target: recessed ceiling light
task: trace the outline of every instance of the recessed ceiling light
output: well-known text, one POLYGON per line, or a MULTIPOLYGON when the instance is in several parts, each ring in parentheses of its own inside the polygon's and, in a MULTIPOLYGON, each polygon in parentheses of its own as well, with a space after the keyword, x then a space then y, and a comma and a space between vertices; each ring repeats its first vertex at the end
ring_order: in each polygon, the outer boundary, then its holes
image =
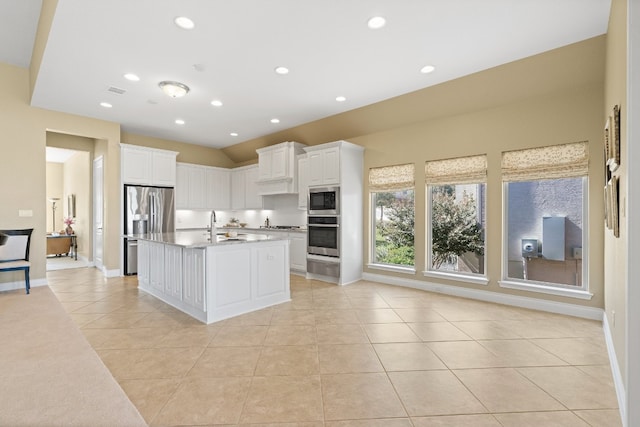
POLYGON ((373 17, 368 20, 367 24, 370 29, 377 29, 381 28, 385 26, 386 22, 385 18, 378 16, 374 17, 373 17))
POLYGON ((230 135, 230 136, 235 137, 239 136, 237 135, 239 134, 235 132, 231 132, 230 135))
POLYGON ((216 107, 220 107, 224 104, 219 100, 212 100, 211 102, 211 106, 212 105, 216 107))
POLYGON ((176 98, 181 97, 187 94, 190 90, 188 86, 179 82, 171 81, 163 81, 159 83, 159 87, 163 90, 164 93, 171 97, 176 98))
POLYGON ((336 99, 337 102, 342 102, 346 101, 346 97, 342 96, 337 96, 336 99))
POLYGON ((276 118, 273 118, 269 121, 274 124, 280 123, 280 120, 276 118))
POLYGON ((112 108, 112 104, 111 104, 107 102, 101 102, 100 105, 101 106, 105 108, 112 108))
POLYGON ((185 123, 186 122, 182 119, 177 119, 176 118, 175 123, 179 125, 184 125, 185 123))
POLYGON ((139 76, 135 75, 137 74, 130 73, 128 73, 124 75, 124 78, 130 81, 132 81, 136 82, 140 80, 139 76))
POLYGON ((421 73, 428 74, 434 71, 435 69, 436 68, 432 65, 427 65, 423 67, 422 67, 420 71, 421 73))
POLYGON ((182 16, 178 17, 177 16, 174 20, 175 24, 179 27, 186 30, 190 30, 194 28, 195 26, 194 22, 190 19, 186 17, 182 16))
POLYGON ((289 73, 289 69, 283 66, 279 66, 274 69, 274 70, 277 74, 284 75, 289 73))

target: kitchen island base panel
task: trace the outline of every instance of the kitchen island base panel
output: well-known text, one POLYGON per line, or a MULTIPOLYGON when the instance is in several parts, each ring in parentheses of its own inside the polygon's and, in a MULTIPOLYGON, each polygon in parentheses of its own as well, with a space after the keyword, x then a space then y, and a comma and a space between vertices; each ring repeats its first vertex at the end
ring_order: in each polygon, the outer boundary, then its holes
POLYGON ((142 241, 143 248, 140 252, 139 262, 149 267, 141 266, 140 271, 156 271, 156 274, 138 275, 139 288, 204 323, 208 324, 253 311, 290 301, 289 252, 289 241, 285 239, 248 242, 236 245, 213 245, 200 248, 183 247, 154 241, 142 241), (176 251, 182 251, 182 263, 180 267, 166 263, 166 254, 171 253, 174 260, 176 251), (156 283, 162 279, 166 283, 156 283), (156 276, 153 280, 149 276, 156 276))

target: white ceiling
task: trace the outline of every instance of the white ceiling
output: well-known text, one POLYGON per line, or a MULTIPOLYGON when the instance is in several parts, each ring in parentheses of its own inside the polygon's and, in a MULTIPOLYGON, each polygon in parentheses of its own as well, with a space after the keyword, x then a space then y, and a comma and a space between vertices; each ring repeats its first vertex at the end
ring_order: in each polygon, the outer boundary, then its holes
MULTIPOLYGON (((32 100, 34 106, 121 123, 123 131, 220 148, 303 124, 606 33, 611 0, 206 0, 59 0, 32 100), (172 99, 163 94, 157 84, 163 80, 178 80, 192 89, 184 98, 172 99), (176 16, 187 16, 195 21, 195 29, 187 32, 172 23, 176 16), (388 25, 375 31, 365 25, 371 16, 385 16, 388 25), (431 75, 418 72, 427 63, 437 67, 431 75), (284 76, 274 73, 276 66, 287 66, 291 72, 284 76), (142 79, 135 83, 122 78, 129 71, 142 79), (109 91, 110 86, 126 90, 120 95, 109 91), (216 98, 225 104, 215 108, 209 103, 216 98), (99 102, 109 102, 114 108, 104 109, 99 102), (336 102, 336 96, 346 96, 346 102, 336 102), (186 121, 182 126, 174 124, 176 118, 186 121), (281 119, 279 124, 269 123, 272 118, 281 119)), ((27 67, 30 56, 39 0, 0 0, 0 61, 27 67)))
POLYGON ((53 147, 46 147, 46 162, 59 163, 64 163, 76 154, 78 153, 78 151, 72 150, 53 147))

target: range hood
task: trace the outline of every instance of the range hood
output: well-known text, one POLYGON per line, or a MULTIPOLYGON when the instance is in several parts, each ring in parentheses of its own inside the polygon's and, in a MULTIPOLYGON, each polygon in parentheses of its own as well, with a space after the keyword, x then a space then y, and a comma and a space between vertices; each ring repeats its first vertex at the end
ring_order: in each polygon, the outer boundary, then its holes
POLYGON ((262 195, 289 194, 298 194, 298 155, 304 154, 303 148, 305 145, 295 142, 284 142, 278 144, 266 147, 256 150, 259 157, 259 173, 257 182, 258 190, 258 194, 262 195))

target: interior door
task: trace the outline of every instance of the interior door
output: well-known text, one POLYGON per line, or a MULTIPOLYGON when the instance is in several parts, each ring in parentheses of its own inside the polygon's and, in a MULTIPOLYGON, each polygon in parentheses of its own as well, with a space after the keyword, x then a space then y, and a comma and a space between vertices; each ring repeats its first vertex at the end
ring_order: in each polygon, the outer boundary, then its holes
POLYGON ((94 224, 94 246, 93 250, 95 267, 101 270, 103 269, 104 238, 103 233, 103 201, 104 197, 103 188, 104 176, 103 161, 103 157, 101 156, 94 160, 93 169, 93 192, 94 196, 93 200, 94 224))

